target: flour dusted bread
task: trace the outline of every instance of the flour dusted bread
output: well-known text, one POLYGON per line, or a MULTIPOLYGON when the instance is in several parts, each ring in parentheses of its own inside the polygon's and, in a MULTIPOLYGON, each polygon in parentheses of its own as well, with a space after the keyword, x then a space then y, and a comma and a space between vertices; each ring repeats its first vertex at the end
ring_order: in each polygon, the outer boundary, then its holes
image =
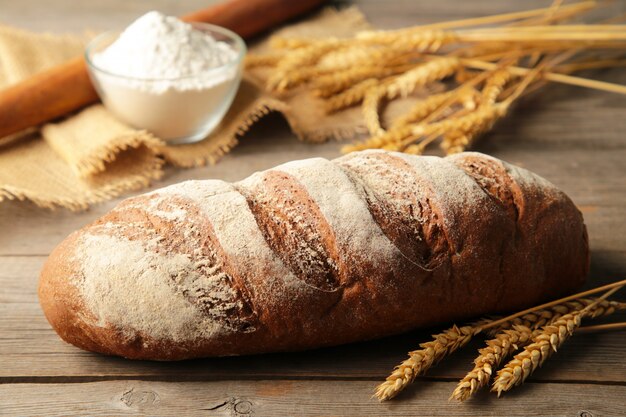
POLYGON ((217 180, 189 181, 125 200, 105 216, 69 236, 51 254, 42 271, 39 292, 41 305, 50 323, 64 340, 86 350, 139 359, 173 360, 197 357, 305 349, 375 338, 448 321, 462 321, 480 315, 518 309, 574 290, 584 282, 589 262, 587 235, 581 214, 566 195, 536 175, 485 155, 468 152, 445 158, 412 156, 384 151, 364 151, 330 161, 320 158, 289 162, 232 184, 217 180))

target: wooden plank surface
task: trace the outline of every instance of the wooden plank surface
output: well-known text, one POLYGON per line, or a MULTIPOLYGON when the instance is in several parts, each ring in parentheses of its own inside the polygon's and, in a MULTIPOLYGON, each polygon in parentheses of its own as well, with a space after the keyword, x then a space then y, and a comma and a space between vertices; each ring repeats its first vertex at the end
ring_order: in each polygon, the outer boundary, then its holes
MULTIPOLYGON (((486 393, 468 404, 460 405, 446 401, 456 381, 469 367, 478 342, 436 368, 396 401, 381 405, 370 398, 372 389, 405 354, 428 336, 427 330, 379 340, 308 352, 163 363, 130 361, 83 352, 62 342, 49 327, 39 307, 36 294, 38 272, 51 249, 70 232, 94 220, 115 205, 119 199, 77 214, 62 210, 49 212, 21 202, 0 203, 0 416, 59 415, 205 415, 209 416, 348 415, 404 416, 409 415, 494 415, 615 416, 626 415, 626 332, 574 336, 524 387, 499 400, 486 393)), ((588 287, 626 277, 626 125, 624 97, 557 85, 526 99, 475 148, 533 170, 565 190, 584 213, 592 249, 592 272, 588 287)), ((90 28, 98 30, 121 27, 146 10, 157 9, 177 15, 208 5, 209 0, 77 2, 73 0, 0 0, 0 22, 34 30, 75 31, 90 28)), ((339 144, 310 145, 296 140, 280 117, 272 116, 254 128, 220 164, 191 170, 171 170, 154 188, 188 179, 217 178, 232 181, 289 160, 317 156, 332 158, 339 155, 339 144)), ((471 2, 411 0, 361 0, 356 2, 376 27, 394 27, 547 6, 550 0, 534 0, 525 2, 480 0, 471 2)), ((626 85, 626 71, 618 69, 589 75, 626 85)), ((626 11, 626 2, 614 5, 617 14, 626 11)), ((619 314, 611 320, 626 320, 626 314, 619 314)))
POLYGON ((380 404, 370 396, 374 385, 371 381, 320 381, 264 380, 260 381, 183 382, 118 381, 76 384, 22 384, 0 385, 0 406, 9 414, 35 416, 86 416, 135 415, 182 416, 222 416, 227 417, 262 416, 336 416, 340 415, 371 416, 491 416, 561 416, 565 417, 626 416, 626 387, 619 385, 606 386, 590 384, 528 384, 518 390, 499 399, 486 393, 472 402, 461 405, 446 401, 455 385, 449 382, 434 382, 404 393, 403 400, 380 404))

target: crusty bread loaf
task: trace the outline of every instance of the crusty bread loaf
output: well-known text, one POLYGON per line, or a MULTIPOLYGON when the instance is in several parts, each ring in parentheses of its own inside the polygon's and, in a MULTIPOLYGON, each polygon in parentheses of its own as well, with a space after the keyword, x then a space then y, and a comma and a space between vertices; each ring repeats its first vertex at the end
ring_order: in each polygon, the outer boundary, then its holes
POLYGON ((305 349, 380 337, 419 327, 522 308, 571 291, 582 284, 588 271, 588 243, 582 216, 568 197, 547 181, 527 171, 482 154, 465 153, 445 158, 412 156, 382 151, 365 151, 330 161, 319 158, 291 162, 254 175, 234 184, 216 180, 189 181, 126 200, 105 216, 71 235, 54 250, 42 271, 39 292, 41 304, 50 323, 65 341, 87 350, 139 359, 173 360, 197 357, 305 349))

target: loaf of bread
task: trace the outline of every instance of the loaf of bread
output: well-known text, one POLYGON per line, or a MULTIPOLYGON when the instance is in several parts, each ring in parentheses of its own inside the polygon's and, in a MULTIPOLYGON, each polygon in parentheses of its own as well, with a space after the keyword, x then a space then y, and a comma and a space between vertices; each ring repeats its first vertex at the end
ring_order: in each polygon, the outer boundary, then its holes
POLYGON ((417 328, 519 309, 572 291, 583 283, 589 266, 588 241, 582 216, 569 198, 549 182, 525 170, 480 153, 464 153, 444 158, 365 150, 333 160, 318 158, 289 162, 234 183, 216 180, 188 181, 125 200, 105 216, 69 236, 52 252, 41 274, 39 298, 47 319, 64 340, 86 350, 138 359, 166 360, 306 349, 381 337, 417 328))

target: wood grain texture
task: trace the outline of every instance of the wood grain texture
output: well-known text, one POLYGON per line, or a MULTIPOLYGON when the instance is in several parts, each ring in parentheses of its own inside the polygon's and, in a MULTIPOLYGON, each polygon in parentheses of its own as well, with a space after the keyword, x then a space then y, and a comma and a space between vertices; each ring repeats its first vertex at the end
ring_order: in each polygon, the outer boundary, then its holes
POLYGON ((0 409, 11 415, 46 416, 108 416, 112 415, 209 416, 241 417, 246 416, 330 416, 347 415, 370 416, 475 416, 568 416, 608 416, 617 417, 626 415, 626 385, 605 386, 585 384, 528 384, 515 392, 499 399, 486 393, 472 401, 461 405, 446 401, 455 384, 450 382, 435 382, 403 394, 403 400, 381 404, 371 397, 374 381, 314 381, 268 380, 261 381, 187 382, 115 381, 79 384, 22 384, 0 385, 0 409), (614 398, 612 403, 605 398, 614 398))
MULTIPOLYGON (((369 398, 376 383, 428 334, 428 330, 375 341, 307 352, 169 363, 134 362, 87 353, 63 343, 47 325, 36 299, 37 276, 47 253, 70 232, 104 214, 118 202, 114 200, 77 215, 63 210, 48 212, 20 202, 0 203, 0 416, 63 415, 260 415, 372 415, 379 416, 434 415, 615 416, 626 415, 626 347, 626 332, 574 336, 524 387, 499 400, 486 394, 463 406, 446 401, 455 383, 470 366, 477 343, 437 367, 396 401, 381 405, 369 398)), ((565 86, 554 85, 521 101, 514 111, 479 142, 475 149, 535 171, 566 191, 584 213, 590 236, 593 263, 589 286, 626 278, 626 139, 625 97, 565 86)), ((122 27, 148 9, 158 9, 170 14, 183 14, 209 5, 213 0, 152 0, 93 2, 77 2, 73 0, 0 0, 0 22, 33 30, 74 31, 90 28, 101 30, 122 27)), ((235 150, 216 166, 167 172, 166 178, 154 188, 188 179, 220 178, 231 182, 288 160, 318 156, 333 158, 339 155, 339 143, 312 145, 297 141, 280 118, 273 115, 252 130, 235 150)), ((527 2, 478 0, 473 2, 410 0, 360 0, 356 2, 375 25, 388 28, 548 6, 550 0, 532 0, 527 2)), ((591 77, 626 84, 626 71, 620 69, 584 74, 591 77)), ((625 2, 615 2, 615 15, 626 10, 625 2)), ((613 319, 626 320, 623 313, 613 319)))

